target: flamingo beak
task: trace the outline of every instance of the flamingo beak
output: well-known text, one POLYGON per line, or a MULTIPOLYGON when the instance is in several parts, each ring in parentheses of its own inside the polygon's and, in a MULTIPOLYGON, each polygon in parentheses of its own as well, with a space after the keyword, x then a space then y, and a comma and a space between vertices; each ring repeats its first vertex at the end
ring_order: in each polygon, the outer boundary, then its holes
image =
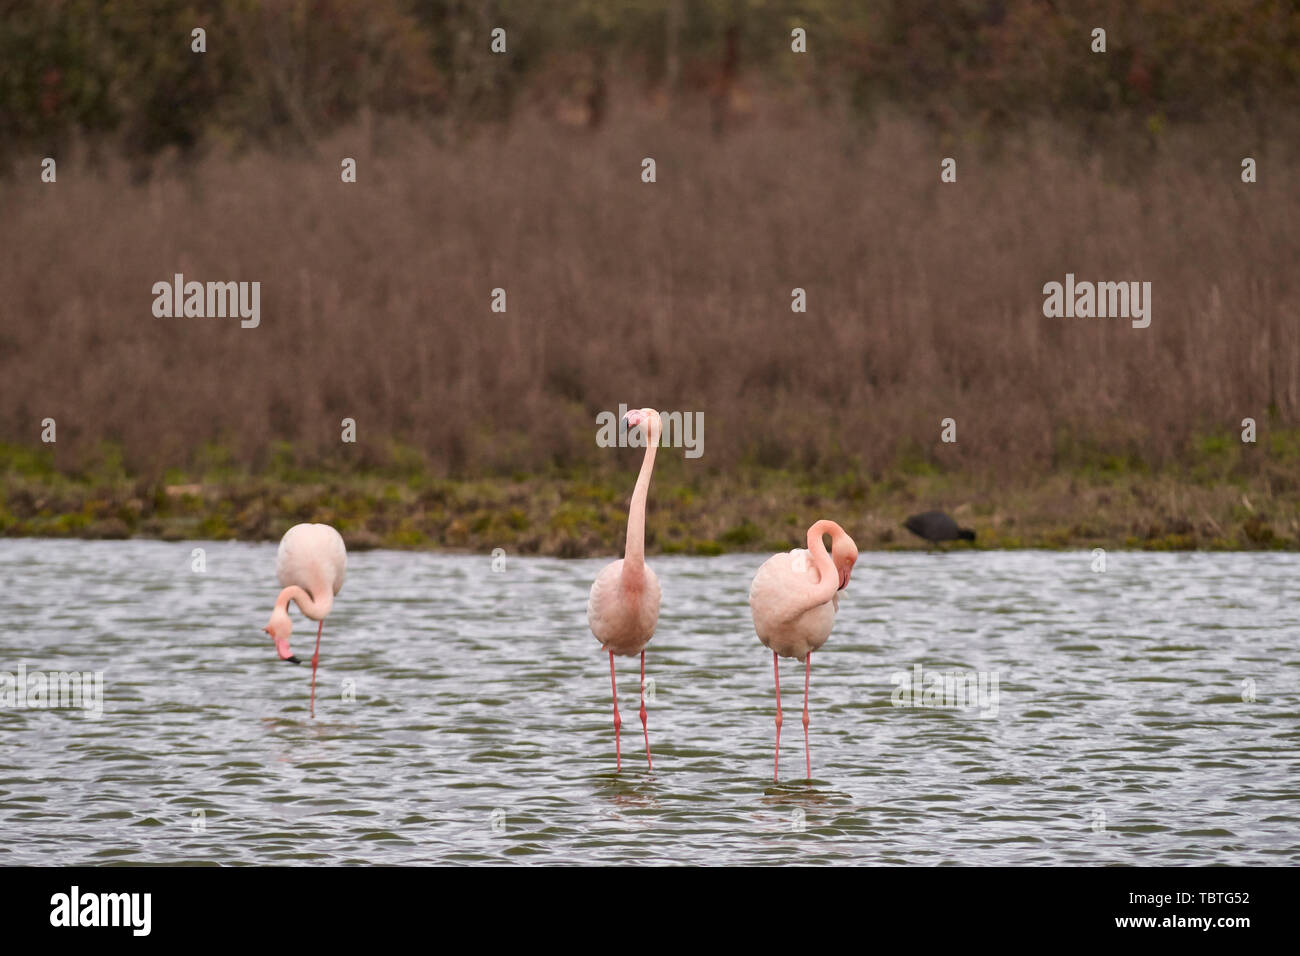
POLYGON ((633 427, 639 426, 649 418, 639 409, 634 409, 626 413, 625 420, 633 427))
POLYGON ((850 580, 851 568, 845 568, 840 570, 839 577, 840 581, 839 590, 844 590, 847 586, 850 580))
POLYGON ((271 636, 276 646, 278 656, 282 660, 296 664, 301 663, 299 659, 291 653, 290 646, 287 639, 277 637, 269 627, 263 629, 271 636))

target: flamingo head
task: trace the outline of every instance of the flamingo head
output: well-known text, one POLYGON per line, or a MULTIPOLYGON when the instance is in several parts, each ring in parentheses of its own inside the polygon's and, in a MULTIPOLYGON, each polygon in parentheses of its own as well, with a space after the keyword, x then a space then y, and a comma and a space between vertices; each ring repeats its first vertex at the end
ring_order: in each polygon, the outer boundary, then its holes
POLYGON ((625 419, 631 427, 644 426, 648 435, 657 439, 661 429, 661 422, 659 413, 653 408, 630 409, 625 415, 625 419))
POLYGON ((859 553, 855 543, 849 535, 841 530, 839 534, 833 537, 832 544, 832 559, 839 574, 839 590, 845 589, 849 582, 851 573, 859 553))
POLYGON ((292 628, 291 620, 286 610, 277 606, 273 611, 269 621, 264 630, 274 641, 280 659, 297 664, 301 662, 291 652, 289 640, 292 628))

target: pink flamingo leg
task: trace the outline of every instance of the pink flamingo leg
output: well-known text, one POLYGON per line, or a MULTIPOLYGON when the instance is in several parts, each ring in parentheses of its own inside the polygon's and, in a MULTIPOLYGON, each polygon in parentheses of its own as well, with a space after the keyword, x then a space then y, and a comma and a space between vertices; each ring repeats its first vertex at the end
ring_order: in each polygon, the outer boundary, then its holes
POLYGON ((614 663, 612 649, 609 653, 612 691, 613 699, 613 717, 616 740, 616 770, 621 771, 621 749, 619 739, 619 733, 621 726, 621 719, 617 705, 617 694, 614 663))
POLYGON ((774 650, 773 655, 774 671, 776 691, 776 742, 774 762, 774 783, 779 781, 779 753, 780 735, 782 723, 782 716, 780 698, 779 673, 779 666, 777 654, 774 650))
POLYGON ((310 707, 311 711, 311 715, 314 719, 314 701, 316 681, 316 675, 319 656, 319 648, 321 636, 323 629, 323 619, 319 624, 314 655, 312 661, 311 703, 310 707))
POLYGON ((643 649, 641 653, 641 695, 640 716, 643 727, 643 731, 645 738, 648 768, 653 770, 650 749, 648 738, 647 713, 645 705, 645 653, 643 649))
POLYGON ((806 672, 805 683, 804 706, 802 720, 805 736, 806 763, 807 779, 811 780, 811 763, 808 730, 809 724, 808 701, 811 660, 811 652, 806 658, 806 672))

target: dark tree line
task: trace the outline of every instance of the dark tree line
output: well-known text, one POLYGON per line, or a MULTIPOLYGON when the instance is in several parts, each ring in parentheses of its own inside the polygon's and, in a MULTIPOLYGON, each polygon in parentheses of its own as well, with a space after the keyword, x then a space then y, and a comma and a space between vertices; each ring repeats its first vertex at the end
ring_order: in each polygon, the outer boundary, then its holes
POLYGON ((1295 108, 1300 70, 1300 6, 1283 0, 1209 0, 1191 5, 1158 0, 880 0, 576 0, 556 4, 521 0, 9 0, 0 4, 0 142, 8 153, 56 153, 73 138, 147 157, 169 146, 188 151, 206 139, 272 145, 307 142, 339 125, 377 114, 451 118, 461 123, 504 120, 526 105, 558 94, 582 105, 584 123, 598 126, 610 110, 613 83, 649 95, 710 99, 721 128, 737 82, 790 90, 814 103, 836 101, 867 114, 890 102, 945 126, 1014 124, 1034 115, 1125 116, 1147 125, 1295 108), (488 49, 493 27, 507 29, 508 53, 498 57, 488 49), (808 32, 808 53, 791 54, 791 31, 800 26, 808 32), (1091 53, 1091 30, 1107 29, 1107 53, 1091 53), (206 30, 207 52, 191 52, 191 30, 206 30))

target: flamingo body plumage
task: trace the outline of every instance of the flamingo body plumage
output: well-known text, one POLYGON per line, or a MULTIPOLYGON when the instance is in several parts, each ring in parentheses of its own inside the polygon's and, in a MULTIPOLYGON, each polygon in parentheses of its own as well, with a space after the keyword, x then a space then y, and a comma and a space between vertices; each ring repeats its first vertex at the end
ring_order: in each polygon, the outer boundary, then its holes
POLYGON ((625 559, 619 559, 604 567, 591 586, 588 605, 588 617, 590 628, 604 650, 619 656, 636 656, 641 653, 654 635, 661 601, 661 590, 656 574, 647 564, 643 568, 640 583, 624 579, 625 559))
POLYGON ((819 575, 805 548, 790 552, 773 555, 760 567, 751 584, 749 600, 756 633, 761 643, 781 657, 793 658, 803 663, 809 654, 821 648, 829 638, 838 606, 838 592, 832 594, 828 600, 809 606, 807 597, 816 587, 819 575))
POLYGON ((290 528, 281 539, 278 549, 276 567, 278 581, 282 587, 297 586, 305 589, 318 601, 329 600, 325 607, 302 607, 303 614, 312 620, 321 620, 328 614, 332 600, 340 591, 345 580, 347 556, 345 544, 339 532, 330 525, 315 523, 301 523, 290 528))

